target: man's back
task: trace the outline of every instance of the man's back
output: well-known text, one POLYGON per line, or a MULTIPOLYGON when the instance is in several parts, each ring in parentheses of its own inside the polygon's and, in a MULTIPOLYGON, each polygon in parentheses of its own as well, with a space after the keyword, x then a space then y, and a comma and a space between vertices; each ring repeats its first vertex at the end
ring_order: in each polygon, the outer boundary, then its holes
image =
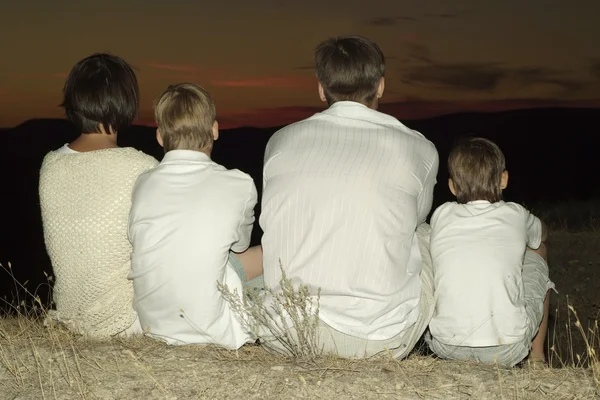
POLYGON ((292 282, 307 284, 314 295, 321 288, 320 316, 323 321, 339 331, 358 337, 379 340, 391 338, 416 321, 416 309, 420 295, 420 256, 415 235, 416 226, 424 221, 430 209, 438 164, 438 157, 434 146, 420 134, 407 128, 395 119, 355 102, 341 101, 334 104, 324 112, 285 128, 274 135, 267 146, 265 157, 261 226, 265 232, 263 239, 265 284, 278 291, 280 278, 279 261, 292 282))
POLYGON ((227 265, 229 250, 243 251, 248 247, 253 219, 253 208, 256 202, 256 190, 251 177, 237 170, 229 170, 211 161, 209 157, 201 152, 185 150, 175 150, 167 153, 157 168, 141 176, 136 185, 130 220, 130 237, 133 243, 132 270, 135 292, 135 305, 143 328, 170 343, 216 343, 229 348, 238 348, 249 338, 217 289, 217 281, 227 284, 232 292, 236 288, 240 294, 243 287, 240 278, 227 265))

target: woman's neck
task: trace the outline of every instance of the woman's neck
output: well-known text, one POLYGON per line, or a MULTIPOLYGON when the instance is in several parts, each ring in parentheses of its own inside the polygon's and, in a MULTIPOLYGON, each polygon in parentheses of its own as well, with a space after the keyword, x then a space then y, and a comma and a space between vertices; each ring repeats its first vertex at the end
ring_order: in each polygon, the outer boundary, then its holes
POLYGON ((87 134, 82 134, 76 139, 68 145, 71 149, 80 152, 86 152, 105 149, 114 148, 118 148, 116 134, 96 133, 91 133, 87 134))

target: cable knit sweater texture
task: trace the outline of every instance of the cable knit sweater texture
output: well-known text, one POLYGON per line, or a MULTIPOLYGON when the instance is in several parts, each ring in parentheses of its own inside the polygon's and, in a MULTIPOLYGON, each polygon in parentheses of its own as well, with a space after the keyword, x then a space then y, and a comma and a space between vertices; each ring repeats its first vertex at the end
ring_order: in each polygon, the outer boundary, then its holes
POLYGON ((46 247, 52 263, 55 278, 54 299, 56 306, 55 318, 63 322, 73 331, 93 338, 106 338, 119 333, 131 327, 137 316, 132 304, 133 296, 132 282, 127 279, 130 268, 131 247, 127 235, 127 230, 132 190, 138 176, 158 164, 156 159, 132 148, 116 148, 71 154, 54 151, 45 156, 40 173, 40 200, 46 247))

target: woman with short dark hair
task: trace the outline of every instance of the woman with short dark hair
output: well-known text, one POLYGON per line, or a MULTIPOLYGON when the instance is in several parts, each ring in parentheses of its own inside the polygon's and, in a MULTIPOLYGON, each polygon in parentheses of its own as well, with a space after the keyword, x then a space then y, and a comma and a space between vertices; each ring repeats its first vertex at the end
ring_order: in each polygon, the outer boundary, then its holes
POLYGON ((132 302, 134 289, 129 279, 131 247, 126 234, 133 186, 139 175, 157 165, 156 159, 132 148, 118 148, 117 134, 132 124, 139 110, 139 90, 135 74, 129 65, 121 58, 108 54, 95 54, 78 62, 71 71, 65 83, 63 105, 67 116, 81 133, 77 139, 46 155, 40 171, 40 200, 46 246, 55 275, 54 296, 56 310, 51 312, 52 317, 64 323, 75 332, 97 338, 105 338, 122 333, 142 333, 132 302))

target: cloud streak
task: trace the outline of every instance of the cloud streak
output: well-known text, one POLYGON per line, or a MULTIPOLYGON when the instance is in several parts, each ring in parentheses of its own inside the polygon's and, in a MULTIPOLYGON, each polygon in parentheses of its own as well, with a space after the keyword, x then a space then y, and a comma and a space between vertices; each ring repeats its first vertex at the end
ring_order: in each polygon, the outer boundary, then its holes
POLYGON ((24 73, 12 74, 8 76, 12 79, 46 79, 51 78, 66 79, 69 73, 63 72, 47 73, 41 72, 39 73, 24 73))
POLYGON ((456 14, 450 13, 435 13, 433 14, 426 14, 426 16, 431 17, 433 17, 445 19, 451 19, 456 18, 460 15, 456 14))
POLYGON ((596 78, 600 80, 600 59, 594 59, 590 61, 590 67, 589 67, 591 75, 596 78))
POLYGON ((152 68, 166 71, 179 72, 197 72, 198 68, 188 65, 165 64, 159 63, 149 63, 144 66, 146 66, 152 68))
POLYGON ((240 88, 271 88, 294 89, 305 88, 307 85, 316 84, 316 78, 311 76, 305 76, 299 75, 297 76, 271 77, 258 77, 235 80, 220 80, 212 81, 212 85, 221 87, 240 88))
POLYGON ((413 22, 417 21, 416 18, 408 16, 401 16, 397 17, 378 17, 372 18, 366 21, 366 24, 371 26, 382 27, 393 26, 402 21, 407 22, 413 22))
POLYGON ((545 85, 553 88, 556 93, 571 95, 585 87, 586 82, 569 77, 566 71, 540 67, 511 67, 501 62, 480 62, 446 63, 435 60, 426 46, 418 44, 409 48, 408 55, 411 61, 416 61, 416 64, 405 66, 402 71, 402 82, 412 86, 419 86, 447 90, 474 92, 485 92, 492 93, 501 85, 506 84, 521 87, 528 87, 538 85, 545 85))
MULTIPOLYGON (((403 22, 417 22, 419 19, 413 16, 398 16, 394 17, 386 16, 379 16, 363 21, 366 25, 378 27, 391 27, 403 22)), ((460 15, 456 13, 429 13, 421 15, 428 18, 450 19, 454 19, 459 17, 460 15)))

